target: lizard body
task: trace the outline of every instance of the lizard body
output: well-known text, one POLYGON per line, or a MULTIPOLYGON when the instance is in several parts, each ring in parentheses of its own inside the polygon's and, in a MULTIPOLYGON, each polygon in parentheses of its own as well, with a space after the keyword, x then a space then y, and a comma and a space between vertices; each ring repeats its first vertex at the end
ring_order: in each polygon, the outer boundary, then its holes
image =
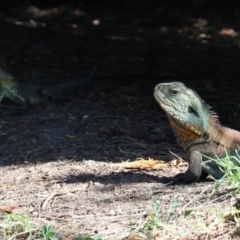
MULTIPOLYGON (((233 155, 240 145, 240 132, 223 126, 220 123, 216 114, 210 110, 210 106, 205 103, 194 90, 187 88, 182 82, 174 82, 170 83, 161 83, 156 86, 154 90, 154 96, 156 100, 165 112, 168 118, 170 124, 174 132, 179 145, 189 154, 189 167, 183 177, 186 182, 196 182, 201 176, 206 176, 205 172, 217 179, 221 178, 224 174, 218 165, 214 162, 203 156, 204 155, 212 158, 223 157, 228 149, 233 155)), ((234 159, 230 159, 235 163, 234 159)))
POLYGON ((4 98, 8 99, 17 104, 25 105, 26 104, 32 105, 40 103, 49 100, 57 99, 61 99, 63 95, 73 92, 91 84, 92 75, 86 76, 88 77, 81 78, 77 81, 71 81, 64 83, 43 86, 39 85, 30 84, 22 82, 15 80, 13 76, 0 68, 0 103, 4 98))
MULTIPOLYGON (((102 75, 94 76, 94 78, 92 73, 86 77, 79 77, 79 79, 74 81, 70 81, 58 84, 48 85, 40 85, 30 84, 19 81, 16 80, 11 74, 0 68, 0 104, 3 99, 9 99, 16 104, 27 105, 32 105, 40 103, 45 101, 52 100, 60 100, 65 95, 70 93, 85 88, 83 87, 98 86, 107 86, 111 83, 121 83, 130 81, 138 79, 150 79, 149 75, 102 75)), ((155 76, 151 76, 152 79, 159 78, 155 76)))

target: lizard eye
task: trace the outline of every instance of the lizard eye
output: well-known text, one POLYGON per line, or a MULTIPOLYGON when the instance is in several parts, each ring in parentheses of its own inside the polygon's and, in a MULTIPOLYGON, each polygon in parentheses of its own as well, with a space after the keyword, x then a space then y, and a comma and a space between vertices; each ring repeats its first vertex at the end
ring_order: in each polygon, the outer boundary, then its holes
POLYGON ((170 89, 170 93, 173 95, 176 95, 180 92, 178 90, 174 89, 170 89))

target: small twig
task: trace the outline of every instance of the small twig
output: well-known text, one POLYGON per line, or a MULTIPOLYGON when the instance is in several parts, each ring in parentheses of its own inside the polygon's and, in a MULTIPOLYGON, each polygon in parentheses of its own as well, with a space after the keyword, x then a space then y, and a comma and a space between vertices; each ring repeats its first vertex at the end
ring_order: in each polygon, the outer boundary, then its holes
POLYGON ((183 160, 185 162, 187 161, 184 160, 180 157, 175 153, 171 151, 169 151, 173 156, 180 160, 183 160))
POLYGON ((69 222, 69 219, 65 219, 57 217, 54 217, 46 215, 46 216, 43 217, 46 218, 48 220, 56 220, 65 222, 69 222))
POLYGON ((66 194, 75 192, 80 190, 88 186, 89 185, 84 185, 84 186, 72 189, 63 190, 58 192, 54 192, 51 194, 50 194, 49 198, 48 196, 44 202, 43 201, 42 208, 40 209, 45 210, 46 206, 50 199, 56 196, 61 196, 66 194))
POLYGON ((109 115, 105 116, 95 116, 87 119, 92 120, 102 119, 100 120, 104 119, 102 120, 109 119, 119 119, 126 120, 126 117, 116 116, 112 115, 114 116, 109 115))
POLYGON ((126 154, 130 154, 138 156, 139 154, 131 152, 123 151, 119 146, 119 151, 122 153, 126 154))
POLYGON ((128 139, 139 146, 140 146, 146 149, 149 149, 148 145, 146 144, 139 143, 139 142, 130 137, 126 136, 127 140, 128 139))

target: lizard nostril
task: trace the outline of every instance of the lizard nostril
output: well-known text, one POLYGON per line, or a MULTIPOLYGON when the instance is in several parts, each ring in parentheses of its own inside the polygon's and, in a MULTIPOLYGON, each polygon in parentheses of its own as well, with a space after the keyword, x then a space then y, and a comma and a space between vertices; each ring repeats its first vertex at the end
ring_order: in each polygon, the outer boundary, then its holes
POLYGON ((160 84, 159 83, 156 87, 156 90, 161 90, 162 89, 162 85, 160 84))

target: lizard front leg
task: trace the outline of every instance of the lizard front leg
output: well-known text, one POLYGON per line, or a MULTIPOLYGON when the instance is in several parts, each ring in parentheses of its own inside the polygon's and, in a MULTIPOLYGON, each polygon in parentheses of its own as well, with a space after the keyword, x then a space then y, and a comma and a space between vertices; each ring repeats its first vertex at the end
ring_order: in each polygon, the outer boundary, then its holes
POLYGON ((191 151, 189 155, 190 159, 189 160, 189 167, 188 169, 183 176, 183 178, 186 183, 190 183, 195 182, 201 177, 202 173, 202 157, 199 153, 195 151, 191 151))
POLYGON ((4 93, 1 87, 0 88, 0 103, 1 103, 4 97, 4 93))

